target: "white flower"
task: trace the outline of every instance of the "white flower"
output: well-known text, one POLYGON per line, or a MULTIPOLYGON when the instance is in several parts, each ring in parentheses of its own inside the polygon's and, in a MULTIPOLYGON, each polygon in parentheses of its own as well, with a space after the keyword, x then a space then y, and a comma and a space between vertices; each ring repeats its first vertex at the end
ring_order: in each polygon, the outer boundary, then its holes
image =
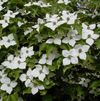
POLYGON ((81 45, 79 44, 75 46, 75 48, 77 51, 77 53, 80 59, 85 60, 86 60, 86 51, 87 53, 90 47, 89 45, 81 45))
POLYGON ((7 60, 6 60, 1 64, 4 66, 11 69, 16 69, 16 67, 14 67, 13 60, 14 60, 14 56, 13 55, 9 55, 7 58, 7 60))
POLYGON ((47 7, 51 6, 48 2, 47 4, 42 1, 37 1, 39 2, 33 2, 33 5, 36 5, 42 7, 47 7))
POLYGON ((69 13, 69 11, 62 11, 62 15, 61 18, 63 19, 64 23, 70 24, 74 24, 76 19, 77 19, 77 15, 74 11, 74 13, 69 13))
POLYGON ((46 24, 44 25, 54 31, 57 27, 63 24, 63 23, 64 22, 60 21, 60 17, 56 14, 52 15, 48 14, 47 13, 45 18, 46 20, 46 24))
POLYGON ((28 28, 24 33, 24 35, 26 35, 32 32, 34 30, 32 28, 28 28))
MULTIPOLYGON (((96 34, 94 34, 94 31, 90 29, 84 28, 82 30, 82 39, 85 39, 87 44, 89 44, 90 46, 94 43, 94 39, 95 40, 100 36, 96 34)), ((94 27, 93 26, 93 28, 94 28, 94 27)))
POLYGON ((26 68, 26 64, 25 60, 21 57, 15 57, 13 61, 13 67, 21 69, 25 69, 26 68))
POLYGON ((8 77, 4 77, 2 80, 1 84, 2 82, 2 84, 0 88, 1 90, 5 91, 9 94, 12 94, 10 93, 14 90, 12 89, 15 88, 17 84, 17 82, 13 81, 11 81, 8 77))
POLYGON ((45 66, 42 67, 41 65, 36 65, 36 67, 37 68, 33 69, 32 73, 33 77, 39 77, 37 78, 41 81, 44 81, 45 78, 48 73, 49 75, 49 71, 47 67, 45 66))
POLYGON ((45 42, 48 44, 52 44, 53 43, 59 45, 61 45, 61 38, 56 38, 52 39, 54 38, 50 38, 45 42))
POLYGON ((8 10, 6 14, 3 16, 6 18, 15 18, 15 17, 19 12, 12 13, 14 12, 10 10, 8 10))
POLYGON ((63 49, 62 54, 65 58, 63 59, 63 63, 64 67, 66 65, 72 64, 70 63, 75 64, 77 64, 78 63, 77 52, 75 49, 71 49, 70 51, 66 50, 64 50, 63 49))
POLYGON ((70 31, 67 35, 68 36, 62 39, 62 43, 66 43, 65 44, 69 43, 70 46, 71 44, 72 48, 75 44, 76 42, 77 41, 81 39, 81 35, 77 35, 78 32, 75 30, 70 31))
POLYGON ((33 86, 31 91, 34 96, 39 90, 44 90, 44 86, 42 85, 38 86, 33 86))
POLYGON ((23 82, 25 82, 25 86, 28 87, 32 87, 34 85, 32 83, 33 77, 31 68, 30 70, 29 68, 26 74, 21 74, 19 79, 23 82))
POLYGON ((21 57, 26 57, 24 58, 30 57, 34 55, 33 46, 28 48, 27 47, 23 47, 21 48, 21 52, 20 53, 21 57))
POLYGON ((9 18, 5 18, 2 20, 0 20, 0 23, 4 29, 5 28, 9 25, 9 18))
POLYGON ((7 36, 2 37, 2 44, 7 48, 11 46, 16 45, 16 43, 14 39, 13 34, 10 34, 7 36))

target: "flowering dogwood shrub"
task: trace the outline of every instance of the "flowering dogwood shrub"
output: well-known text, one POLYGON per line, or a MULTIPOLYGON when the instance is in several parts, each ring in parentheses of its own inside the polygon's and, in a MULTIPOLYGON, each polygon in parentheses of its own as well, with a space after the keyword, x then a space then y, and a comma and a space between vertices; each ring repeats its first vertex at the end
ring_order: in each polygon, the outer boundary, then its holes
POLYGON ((100 1, 98 0, 40 0, 0 0, 0 93, 1 101, 26 101, 25 97, 24 99, 25 94, 31 94, 34 96, 37 94, 44 95, 42 101, 51 101, 55 100, 60 99, 59 101, 73 101, 75 100, 80 101, 85 98, 88 94, 92 94, 96 96, 100 95, 100 63, 100 37, 99 39, 100 33, 100 1), (58 97, 57 96, 66 96, 69 98, 62 99, 58 97), (53 93, 49 93, 49 90, 54 88, 53 93), (58 90, 62 95, 57 94, 58 90))

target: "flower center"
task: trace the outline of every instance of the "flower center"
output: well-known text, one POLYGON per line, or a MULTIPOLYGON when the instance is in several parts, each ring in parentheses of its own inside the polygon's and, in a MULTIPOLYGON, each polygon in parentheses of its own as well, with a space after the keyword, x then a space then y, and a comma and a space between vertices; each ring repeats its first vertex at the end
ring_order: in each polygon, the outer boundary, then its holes
POLYGON ((82 51, 82 49, 79 49, 79 53, 83 52, 82 51))

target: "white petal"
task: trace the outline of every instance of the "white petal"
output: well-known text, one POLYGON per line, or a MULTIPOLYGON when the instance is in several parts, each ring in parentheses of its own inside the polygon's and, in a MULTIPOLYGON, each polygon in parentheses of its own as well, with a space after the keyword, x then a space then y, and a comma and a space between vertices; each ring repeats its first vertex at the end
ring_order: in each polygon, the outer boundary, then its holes
POLYGON ((11 94, 12 90, 13 90, 12 87, 7 87, 6 92, 9 94, 11 94))
POLYGON ((93 24, 89 25, 90 29, 93 29, 91 30, 95 29, 96 25, 97 24, 93 24))
POLYGON ((34 77, 38 77, 40 73, 39 72, 37 69, 34 69, 32 72, 32 76, 34 77))
POLYGON ((54 44, 61 45, 61 39, 57 38, 54 39, 54 44))
POLYGON ((44 81, 45 76, 47 76, 43 73, 41 73, 38 78, 39 78, 40 81, 44 81))
POLYGON ((93 45, 94 41, 92 38, 88 38, 86 41, 86 43, 90 45, 90 46, 93 45))
POLYGON ((10 85, 12 88, 16 87, 17 83, 18 82, 12 81, 10 84, 10 85))
POLYGON ((25 69, 26 67, 26 63, 24 62, 19 65, 19 69, 25 69))
POLYGON ((0 88, 0 89, 5 91, 7 88, 7 84, 2 84, 0 88))
POLYGON ((75 45, 76 41, 74 39, 70 39, 72 40, 69 40, 69 45, 71 45, 73 47, 75 45))
POLYGON ((51 38, 47 40, 46 43, 51 44, 53 43, 53 39, 51 38))
POLYGON ((47 67, 45 66, 44 65, 42 72, 45 74, 49 74, 49 71, 47 67))
POLYGON ((69 51, 65 50, 62 50, 62 54, 64 57, 68 57, 70 55, 69 51))
POLYGON ((46 62, 46 58, 42 58, 39 60, 39 64, 45 64, 46 62))
POLYGON ((79 58, 83 60, 86 60, 86 53, 83 52, 79 54, 79 58))
POLYGON ((38 86, 39 91, 40 90, 44 90, 44 86, 42 85, 40 86, 38 86))
POLYGON ((64 65, 69 65, 70 64, 70 60, 68 58, 64 58, 63 61, 63 65, 66 66, 64 65))
POLYGON ((78 64, 78 58, 76 57, 72 57, 71 59, 71 63, 74 64, 78 64))
POLYGON ((33 87, 32 90, 31 90, 33 95, 35 95, 38 91, 38 87, 33 87))
POLYGON ((99 37, 99 35, 97 34, 93 34, 90 36, 94 39, 100 38, 99 37))
POLYGON ((24 81, 26 81, 26 74, 20 74, 22 75, 18 78, 23 82, 24 81))
POLYGON ((62 39, 62 43, 68 44, 67 43, 69 42, 69 38, 68 37, 64 37, 66 38, 62 39))
POLYGON ((83 53, 84 52, 88 52, 88 51, 90 47, 89 45, 83 45, 82 48, 83 53))

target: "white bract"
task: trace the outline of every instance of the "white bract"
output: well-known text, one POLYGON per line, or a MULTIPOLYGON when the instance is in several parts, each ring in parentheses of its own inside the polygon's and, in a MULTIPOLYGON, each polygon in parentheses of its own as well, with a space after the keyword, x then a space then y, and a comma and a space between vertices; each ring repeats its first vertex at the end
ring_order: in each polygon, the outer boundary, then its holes
POLYGON ((81 35, 78 35, 78 34, 77 30, 73 30, 71 31, 66 35, 68 36, 62 39, 62 43, 68 44, 67 43, 73 47, 76 43, 76 41, 80 40, 81 39, 81 35))
POLYGON ((2 37, 2 44, 7 48, 11 46, 17 45, 16 44, 16 40, 15 42, 13 34, 10 34, 7 36, 2 37))
POLYGON ((36 65, 36 67, 37 68, 33 69, 32 73, 33 77, 39 77, 37 78, 41 81, 44 81, 45 78, 48 73, 49 75, 49 71, 47 67, 45 66, 42 67, 41 65, 36 65))
POLYGON ((2 78, 1 82, 2 84, 0 88, 1 90, 5 91, 9 94, 11 94, 12 90, 13 92, 13 87, 14 89, 17 85, 17 82, 9 80, 11 79, 7 77, 3 77, 5 78, 2 78))
POLYGON ((63 64, 64 66, 69 65, 72 63, 73 64, 78 64, 77 51, 74 49, 69 50, 71 51, 65 50, 64 51, 63 49, 62 54, 65 58, 63 60, 63 64))
POLYGON ((88 52, 88 51, 90 47, 89 45, 83 45, 79 44, 75 46, 75 48, 77 51, 77 55, 78 55, 80 59, 85 60, 86 60, 86 55, 87 57, 86 52, 88 52))
POLYGON ((28 28, 24 33, 24 35, 26 35, 32 32, 34 30, 32 28, 28 28))

